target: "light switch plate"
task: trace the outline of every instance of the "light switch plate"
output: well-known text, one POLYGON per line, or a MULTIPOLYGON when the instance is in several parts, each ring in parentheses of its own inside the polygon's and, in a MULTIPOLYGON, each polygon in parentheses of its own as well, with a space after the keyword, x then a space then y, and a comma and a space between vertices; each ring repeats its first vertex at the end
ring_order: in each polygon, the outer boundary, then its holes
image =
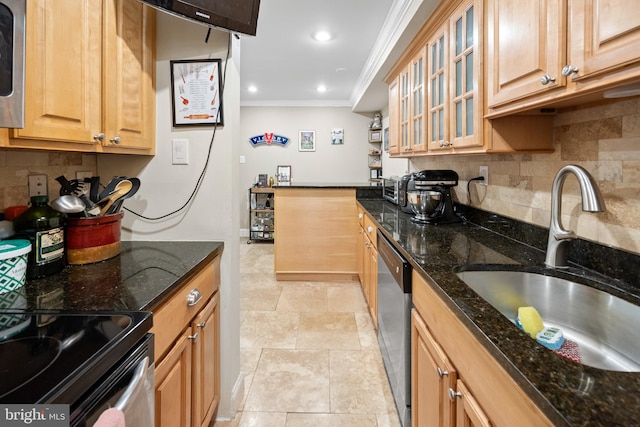
POLYGON ((172 139, 172 164, 177 165, 187 165, 189 162, 189 139, 172 139))
POLYGON ((29 197, 35 196, 48 195, 47 175, 43 174, 39 175, 32 175, 28 176, 29 197))

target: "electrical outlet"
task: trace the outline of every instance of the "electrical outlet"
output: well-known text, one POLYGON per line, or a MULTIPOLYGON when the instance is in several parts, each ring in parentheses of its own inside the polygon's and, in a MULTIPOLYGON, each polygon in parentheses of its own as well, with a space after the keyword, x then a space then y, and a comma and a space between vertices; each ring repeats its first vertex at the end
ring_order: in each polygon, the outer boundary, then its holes
POLYGON ((92 172, 86 171, 80 171, 76 172, 76 178, 77 180, 82 181, 86 178, 91 178, 92 176, 92 172))
POLYGON ((479 172, 480 174, 484 179, 484 180, 479 182, 481 186, 482 185, 487 186, 488 184, 488 166, 480 166, 479 172))
POLYGON ((28 177, 29 197, 44 195, 48 195, 47 175, 42 175, 31 175, 28 177))

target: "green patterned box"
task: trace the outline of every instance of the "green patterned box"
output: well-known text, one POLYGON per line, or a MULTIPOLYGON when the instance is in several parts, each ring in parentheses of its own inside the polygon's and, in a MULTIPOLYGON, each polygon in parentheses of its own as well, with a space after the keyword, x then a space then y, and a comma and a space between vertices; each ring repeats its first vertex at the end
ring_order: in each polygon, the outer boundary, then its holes
POLYGON ((27 269, 28 258, 28 254, 31 250, 31 243, 27 240, 5 240, 0 242, 0 293, 10 292, 23 286, 25 282, 27 269))

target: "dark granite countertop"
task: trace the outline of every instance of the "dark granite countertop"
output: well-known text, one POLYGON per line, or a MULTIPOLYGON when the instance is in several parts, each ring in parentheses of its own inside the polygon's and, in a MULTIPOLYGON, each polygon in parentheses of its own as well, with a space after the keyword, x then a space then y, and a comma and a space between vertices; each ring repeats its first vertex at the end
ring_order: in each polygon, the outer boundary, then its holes
POLYGON ((315 183, 293 182, 289 184, 274 185, 274 188, 283 189, 293 188, 300 189, 356 189, 356 199, 382 199, 382 189, 381 182, 364 182, 342 183, 315 183))
POLYGON ((29 308, 77 311, 152 311, 161 303, 223 250, 223 242, 143 241, 122 241, 121 246, 121 254, 111 259, 92 264, 67 266, 62 272, 45 278, 28 281, 24 287, 29 308))
MULTIPOLYGON (((555 425, 603 425, 610 426, 635 424, 640 416, 640 373, 606 371, 575 363, 539 345, 462 282, 455 273, 458 267, 474 264, 480 268, 512 268, 516 270, 532 270, 544 273, 544 234, 527 226, 514 231, 506 219, 494 215, 489 218, 490 227, 476 225, 470 221, 457 224, 439 225, 417 225, 410 220, 412 215, 404 213, 396 206, 384 200, 357 200, 377 223, 383 234, 395 243, 400 252, 408 259, 414 268, 436 285, 434 289, 459 318, 555 425), (507 236, 511 234, 524 235, 534 240, 525 244, 507 236), (490 230, 491 226, 508 230, 500 234, 490 230)), ((578 274, 581 280, 640 306, 640 290, 627 284, 616 276, 609 278, 594 270, 588 270, 575 265, 562 274, 578 274)), ((615 253, 604 258, 609 259, 634 256, 615 253)), ((582 248, 585 244, 575 240, 577 248, 582 248)))

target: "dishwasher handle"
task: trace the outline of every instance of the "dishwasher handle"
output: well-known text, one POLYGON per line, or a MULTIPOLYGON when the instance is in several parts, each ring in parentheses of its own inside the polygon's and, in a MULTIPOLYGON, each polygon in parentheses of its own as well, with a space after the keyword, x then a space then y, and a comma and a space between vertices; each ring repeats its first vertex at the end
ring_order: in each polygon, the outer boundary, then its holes
POLYGON ((137 396, 140 389, 143 386, 147 371, 149 367, 149 357, 147 356, 139 362, 134 372, 133 378, 122 395, 118 400, 114 406, 114 408, 124 412, 128 407, 133 399, 137 396))
POLYGON ((406 294, 412 292, 411 273, 412 268, 408 261, 403 257, 389 240, 378 230, 377 233, 377 246, 379 258, 384 263, 402 291, 406 294))

